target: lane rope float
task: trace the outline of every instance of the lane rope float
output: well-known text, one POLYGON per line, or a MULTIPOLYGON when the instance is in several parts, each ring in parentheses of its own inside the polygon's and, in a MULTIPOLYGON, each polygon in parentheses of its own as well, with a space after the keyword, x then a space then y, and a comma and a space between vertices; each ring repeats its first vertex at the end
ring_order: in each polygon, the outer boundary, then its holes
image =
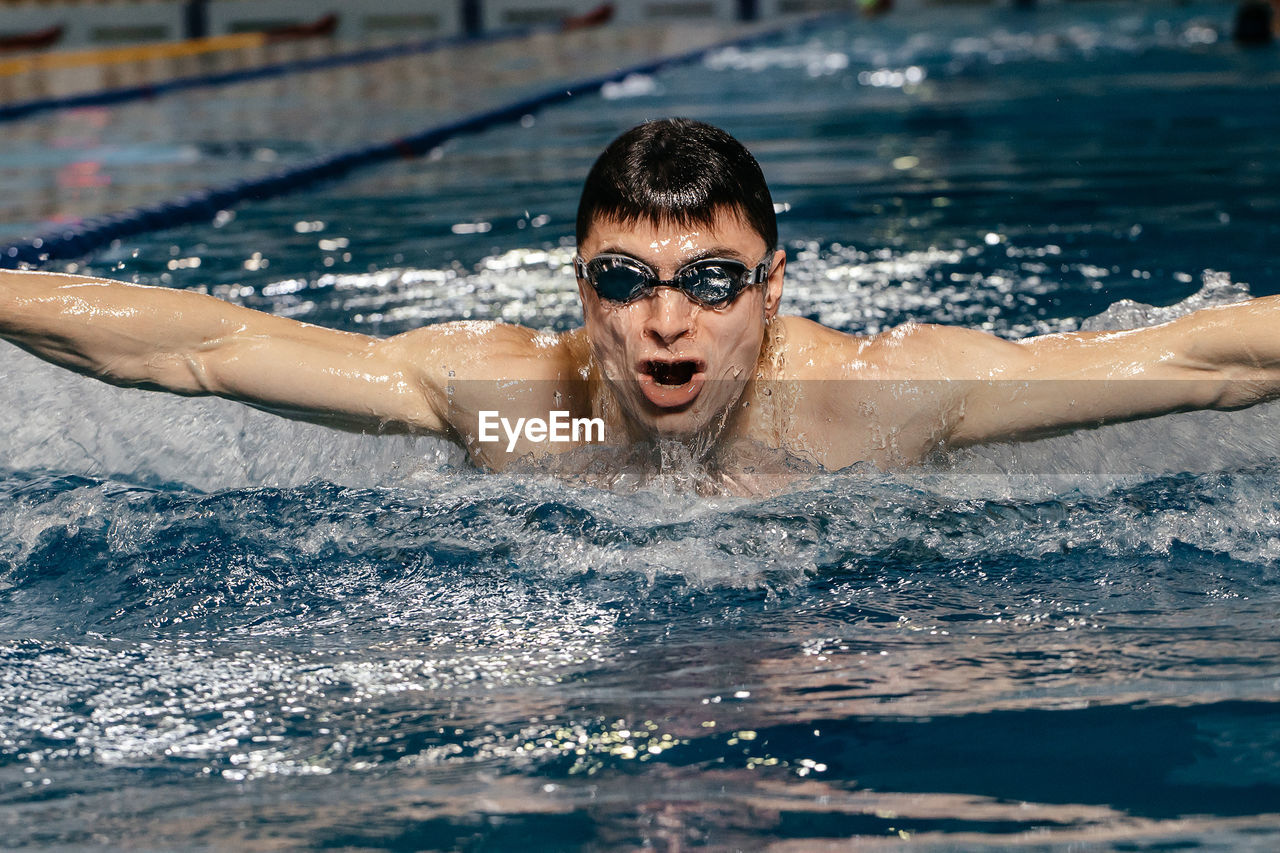
MULTIPOLYGON (((436 51, 444 48, 509 40, 534 34, 536 30, 524 28, 498 31, 478 36, 461 35, 420 40, 320 57, 293 60, 222 72, 186 76, 76 94, 50 97, 0 104, 0 122, 19 120, 39 113, 64 109, 111 105, 138 100, 150 100, 162 95, 198 88, 212 88, 295 74, 377 62, 436 51)), ((269 40, 264 33, 249 33, 212 39, 239 39, 244 42, 233 46, 239 48, 254 47, 267 44, 269 40)), ((225 41, 227 47, 213 48, 217 50, 231 49, 232 41, 225 41)), ((4 76, 5 63, 0 63, 0 76, 4 76)), ((140 47, 114 50, 144 50, 140 47)))

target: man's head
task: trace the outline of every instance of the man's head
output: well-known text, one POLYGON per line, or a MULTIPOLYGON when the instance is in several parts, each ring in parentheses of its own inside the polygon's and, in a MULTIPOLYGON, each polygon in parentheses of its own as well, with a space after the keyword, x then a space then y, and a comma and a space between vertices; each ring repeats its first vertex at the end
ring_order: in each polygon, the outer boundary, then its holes
POLYGON ((776 250, 777 228, 772 200, 758 163, 740 143, 718 128, 686 119, 667 119, 642 124, 619 137, 600 156, 587 178, 578 211, 579 288, 593 354, 626 414, 639 427, 655 434, 682 436, 700 432, 733 405, 756 372, 768 320, 775 315, 780 300, 785 256, 776 250), (651 284, 629 293, 605 286, 603 256, 614 256, 634 281, 651 284), (708 265, 709 258, 729 262, 708 265))
POLYGON ((697 121, 676 118, 646 122, 617 137, 599 157, 587 177, 577 212, 576 233, 578 245, 584 244, 596 220, 608 219, 627 225, 646 220, 659 225, 685 227, 710 224, 718 213, 732 210, 763 238, 769 251, 777 246, 777 223, 771 196, 758 162, 742 144, 721 129, 697 121))

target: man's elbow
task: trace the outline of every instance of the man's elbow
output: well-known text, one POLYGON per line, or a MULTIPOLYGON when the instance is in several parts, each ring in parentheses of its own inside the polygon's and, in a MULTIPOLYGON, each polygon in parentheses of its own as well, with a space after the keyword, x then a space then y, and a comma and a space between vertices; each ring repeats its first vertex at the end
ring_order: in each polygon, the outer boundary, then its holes
POLYGON ((216 378, 216 371, 211 370, 207 359, 198 354, 162 352, 151 354, 143 358, 125 357, 115 359, 100 366, 94 371, 97 377, 113 385, 163 391, 186 396, 218 395, 223 392, 216 378))
POLYGON ((1235 410, 1247 408, 1280 397, 1280 379, 1251 370, 1238 370, 1217 382, 1212 394, 1212 399, 1203 407, 1221 410, 1235 410))

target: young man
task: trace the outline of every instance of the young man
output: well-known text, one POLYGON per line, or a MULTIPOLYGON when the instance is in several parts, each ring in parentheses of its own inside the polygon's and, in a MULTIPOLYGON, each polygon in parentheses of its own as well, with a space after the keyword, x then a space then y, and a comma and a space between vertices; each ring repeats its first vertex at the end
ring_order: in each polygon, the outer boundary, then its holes
POLYGON ((1013 342, 955 327, 909 325, 872 337, 843 334, 801 318, 779 316, 786 259, 779 249, 772 201, 759 166, 741 144, 716 128, 686 120, 661 120, 636 127, 611 143, 590 172, 578 210, 576 270, 584 327, 558 336, 497 323, 451 322, 381 339, 306 325, 191 293, 54 274, 0 272, 0 335, 47 360, 115 384, 231 398, 290 416, 365 431, 441 434, 462 443, 478 464, 491 468, 596 441, 662 451, 678 446, 705 465, 729 466, 764 446, 833 470, 864 460, 885 466, 915 463, 940 447, 1040 436, 1075 428, 1200 408, 1239 408, 1280 395, 1280 297, 1201 311, 1162 326, 1126 332, 1051 335, 1013 342))

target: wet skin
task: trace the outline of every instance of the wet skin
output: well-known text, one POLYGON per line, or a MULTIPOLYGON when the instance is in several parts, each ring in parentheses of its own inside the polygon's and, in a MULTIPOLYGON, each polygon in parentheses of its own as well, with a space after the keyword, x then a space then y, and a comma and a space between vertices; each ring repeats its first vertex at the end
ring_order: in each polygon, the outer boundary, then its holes
MULTIPOLYGON (((959 327, 907 325, 876 336, 848 335, 780 312, 786 256, 777 252, 766 283, 746 289, 729 305, 709 309, 666 287, 625 305, 602 300, 580 280, 584 327, 555 335, 500 323, 450 322, 383 339, 318 327, 236 306, 201 294, 58 274, 0 272, 0 335, 41 358, 114 384, 234 399, 294 417, 361 431, 441 434, 462 443, 479 465, 498 470, 518 459, 570 450, 573 443, 479 442, 479 412, 497 409, 505 418, 544 417, 556 410, 605 420, 607 444, 680 443, 696 458, 721 465, 746 448, 771 447, 832 470, 865 460, 889 467, 918 462, 939 447, 1035 437, 1087 426, 1200 408, 1236 409, 1280 395, 1280 296, 1199 311, 1161 326, 1124 332, 1049 335, 1013 342, 959 327)), ((750 268, 765 258, 767 245, 730 209, 703 226, 682 228, 658 222, 595 222, 578 251, 586 260, 602 253, 626 254, 647 264, 667 280, 684 264, 710 256, 739 260, 750 268)))
POLYGON ((735 217, 721 216, 712 227, 675 229, 646 222, 632 224, 598 221, 578 249, 584 260, 608 253, 625 255, 644 262, 666 281, 685 264, 708 258, 736 260, 751 268, 768 258, 771 277, 762 285, 748 287, 726 306, 703 306, 676 288, 662 287, 628 304, 601 299, 587 281, 577 281, 591 354, 626 422, 628 432, 637 437, 658 436, 690 439, 717 426, 738 401, 749 381, 756 377, 767 325, 777 315, 785 266, 785 252, 768 253, 764 239, 735 217))

